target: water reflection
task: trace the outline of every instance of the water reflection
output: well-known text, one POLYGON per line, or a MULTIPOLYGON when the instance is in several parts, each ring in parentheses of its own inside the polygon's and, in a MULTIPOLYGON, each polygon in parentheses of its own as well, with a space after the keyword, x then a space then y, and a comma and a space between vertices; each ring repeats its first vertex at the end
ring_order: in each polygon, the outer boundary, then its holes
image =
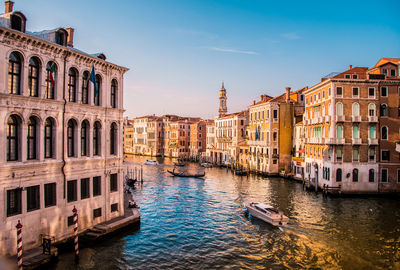
MULTIPOLYGON (((140 229, 112 239, 82 251, 82 259, 78 269, 217 269, 222 268, 245 269, 285 269, 289 268, 344 269, 399 268, 400 222, 400 204, 397 198, 324 198, 320 195, 303 191, 300 184, 278 178, 238 177, 223 169, 214 168, 206 169, 206 176, 205 180, 169 176, 165 171, 172 168, 173 161, 159 159, 160 166, 144 166, 144 183, 135 189, 134 195, 141 208, 142 219, 140 229), (290 223, 282 231, 272 226, 247 215, 242 203, 249 201, 261 201, 272 205, 282 210, 290 219, 290 223)), ((67 262, 72 258, 72 254, 61 255, 57 269, 73 269, 67 262)), ((129 160, 131 166, 137 166, 143 163, 145 159, 135 158, 129 160)), ((203 170, 195 164, 190 164, 187 169, 193 171, 203 170)))

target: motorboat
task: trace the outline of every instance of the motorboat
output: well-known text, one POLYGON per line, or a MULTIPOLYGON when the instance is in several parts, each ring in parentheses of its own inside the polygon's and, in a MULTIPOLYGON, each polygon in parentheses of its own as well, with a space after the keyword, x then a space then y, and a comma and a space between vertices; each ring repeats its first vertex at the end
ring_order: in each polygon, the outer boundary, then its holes
POLYGON ((289 218, 282 213, 284 212, 279 211, 271 206, 266 204, 251 202, 246 205, 246 207, 248 211, 251 215, 255 217, 271 224, 275 226, 280 226, 288 224, 289 218))
POLYGON ((205 176, 205 172, 198 174, 192 174, 185 172, 177 172, 169 170, 167 170, 171 175, 181 177, 188 177, 197 178, 201 178, 205 176))
POLYGON ((158 165, 158 162, 154 160, 146 160, 144 164, 147 165, 158 165))
POLYGON ((204 162, 206 163, 201 163, 201 167, 207 168, 211 168, 212 166, 212 164, 210 163, 204 162))

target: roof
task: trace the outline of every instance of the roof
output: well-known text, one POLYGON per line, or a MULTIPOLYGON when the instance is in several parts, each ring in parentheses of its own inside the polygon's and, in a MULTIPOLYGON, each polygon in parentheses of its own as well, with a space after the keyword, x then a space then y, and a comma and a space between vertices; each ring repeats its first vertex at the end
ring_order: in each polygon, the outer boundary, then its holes
POLYGON ((386 63, 391 62, 395 64, 400 64, 400 58, 382 58, 370 69, 375 68, 381 66, 386 63))

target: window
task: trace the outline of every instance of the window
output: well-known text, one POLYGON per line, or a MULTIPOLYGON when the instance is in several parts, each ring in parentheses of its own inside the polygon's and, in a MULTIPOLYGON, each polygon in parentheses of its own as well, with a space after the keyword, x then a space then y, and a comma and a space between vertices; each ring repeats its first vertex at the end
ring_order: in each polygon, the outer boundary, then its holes
POLYGON ((96 156, 100 155, 100 136, 101 126, 99 122, 95 122, 93 130, 93 155, 96 156))
POLYGON ((374 169, 370 169, 369 172, 369 182, 374 182, 375 180, 375 176, 374 169))
POLYGON ((396 70, 395 69, 391 69, 390 72, 390 76, 396 76, 396 70))
POLYGON ((359 95, 359 88, 358 87, 354 87, 352 88, 353 92, 352 90, 353 94, 353 97, 358 97, 359 95))
POLYGON ((381 182, 388 182, 388 169, 385 168, 381 170, 381 182))
POLYGON ((15 94, 20 95, 21 85, 21 73, 22 59, 21 55, 17 52, 12 52, 10 55, 9 59, 8 76, 8 86, 9 94, 15 94))
POLYGON ((81 200, 84 199, 89 198, 90 196, 90 179, 88 178, 85 178, 81 179, 81 200))
POLYGON ((388 128, 389 127, 383 126, 381 130, 381 139, 384 140, 388 140, 388 128))
POLYGON ((40 63, 38 59, 39 58, 33 57, 29 60, 28 75, 28 76, 29 96, 34 97, 38 97, 39 95, 39 81, 40 67, 40 63))
POLYGON ((359 149, 358 148, 354 148, 353 151, 353 161, 359 161, 359 149))
POLYGON ((15 188, 17 189, 7 190, 7 217, 16 215, 22 213, 22 188, 15 188))
POLYGON ((113 203, 115 204, 111 204, 111 212, 115 212, 118 211, 118 203, 113 203))
POLYGON ((276 119, 278 118, 278 111, 277 110, 273 110, 273 118, 276 119))
POLYGON ((341 161, 342 159, 342 149, 336 149, 336 157, 337 161, 341 161))
POLYGON ((398 169, 397 172, 397 182, 400 182, 400 169, 398 169))
POLYGON ((27 212, 32 211, 40 209, 40 187, 38 184, 37 186, 33 186, 29 187, 26 188, 27 200, 27 212))
POLYGON ((380 116, 385 117, 389 116, 388 115, 388 106, 385 104, 381 104, 380 107, 380 116))
POLYGON ((273 141, 277 141, 277 132, 273 132, 273 141))
POLYGON ((336 138, 343 138, 343 127, 342 125, 338 125, 336 128, 336 138))
POLYGON ((93 212, 93 217, 94 219, 98 217, 101 217, 102 213, 101 208, 96 208, 98 209, 94 209, 93 212))
POLYGON ((111 124, 110 133, 110 154, 112 155, 116 155, 117 153, 117 128, 115 123, 113 123, 111 124))
POLYGON ((67 182, 67 202, 70 202, 77 201, 77 180, 71 180, 67 182))
POLYGON ((342 169, 338 168, 336 171, 336 182, 341 182, 342 180, 342 169))
POLYGON ((354 182, 358 182, 358 173, 359 173, 358 169, 354 168, 356 169, 353 169, 352 177, 352 181, 354 182))
POLYGON ((45 154, 45 158, 52 158, 53 156, 53 121, 51 118, 47 118, 45 122, 44 133, 44 140, 45 154))
POLYGON ((375 104, 369 104, 369 116, 375 116, 376 115, 375 112, 376 107, 375 104))
POLYGON ((27 159, 29 160, 36 159, 37 135, 37 122, 35 118, 34 117, 30 117, 28 120, 27 140, 27 159))
POLYGON ((336 103, 336 115, 338 116, 342 116, 343 114, 343 104, 339 102, 340 103, 336 103))
POLYGON ((16 115, 12 115, 8 118, 7 127, 7 161, 18 161, 19 141, 18 135, 19 131, 19 120, 16 115))
POLYGON ((354 74, 352 75, 353 79, 358 79, 358 75, 356 74, 354 74))
POLYGON ((387 97, 388 93, 387 91, 387 87, 381 87, 381 96, 383 97, 387 97))
POLYGON ((375 139, 376 137, 376 127, 374 126, 369 126, 369 138, 371 139, 375 139))
POLYGON ((56 43, 60 45, 65 46, 66 40, 66 36, 63 30, 60 30, 56 32, 56 43))
POLYGON ((342 96, 343 94, 343 88, 341 87, 336 87, 336 95, 338 96, 342 96))
POLYGON ((84 71, 83 73, 82 80, 82 94, 81 101, 82 99, 82 104, 88 104, 89 100, 89 73, 88 71, 84 71))
POLYGON ((13 13, 10 17, 11 21, 11 28, 15 30, 22 31, 20 32, 25 32, 25 24, 26 19, 23 19, 20 15, 14 14, 13 13))
POLYGON ((81 156, 88 156, 88 147, 89 141, 88 143, 89 124, 87 120, 84 120, 81 125, 81 156))
POLYGON ((117 82, 114 78, 111 83, 111 107, 113 108, 117 108, 117 82))
POLYGON ((356 139, 360 138, 359 130, 359 126, 353 126, 353 138, 356 139))
POLYGON ((96 83, 97 93, 94 93, 94 105, 99 106, 100 106, 100 102, 101 88, 101 84, 102 80, 100 76, 100 75, 97 74, 96 77, 96 83))
POLYGON ((388 150, 381 150, 381 161, 389 161, 390 159, 390 151, 388 150))
POLYGON ((371 148, 373 149, 369 149, 369 159, 370 161, 374 161, 375 159, 375 149, 371 148))
POLYGON ((47 63, 46 68, 46 74, 47 72, 46 81, 46 98, 49 99, 54 99, 55 97, 55 86, 57 78, 57 67, 55 63, 51 61, 47 63))
POLYGON ((76 124, 74 120, 72 119, 71 118, 68 122, 67 133, 67 153, 68 157, 73 157, 75 154, 75 130, 76 124))
POLYGON ((345 78, 348 79, 352 78, 351 77, 351 75, 349 74, 345 74, 345 78))
POLYGON ((70 226, 71 226, 75 225, 73 224, 73 220, 74 216, 72 215, 73 216, 68 216, 67 221, 68 228, 70 226))
POLYGON ((77 72, 74 68, 70 68, 68 74, 68 101, 71 102, 76 102, 77 78, 77 72))
POLYGON ((45 207, 55 206, 56 204, 56 183, 50 183, 44 185, 44 199, 45 207))
POLYGON ((359 110, 360 108, 358 103, 353 103, 352 108, 353 117, 354 116, 359 116, 360 114, 360 110, 359 110))
POLYGON ((375 88, 368 88, 368 93, 369 97, 374 97, 375 95, 375 88))
POLYGON ((116 173, 114 174, 110 174, 110 190, 111 192, 118 191, 118 174, 116 173))
POLYGON ((97 177, 93 177, 93 195, 94 197, 97 196, 101 195, 101 177, 99 176, 95 176, 97 177))

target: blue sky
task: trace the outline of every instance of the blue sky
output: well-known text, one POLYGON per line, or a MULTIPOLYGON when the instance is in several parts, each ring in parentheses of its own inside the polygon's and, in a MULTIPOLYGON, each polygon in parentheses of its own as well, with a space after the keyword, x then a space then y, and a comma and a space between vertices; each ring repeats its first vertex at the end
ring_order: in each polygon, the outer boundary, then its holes
POLYGON ((295 89, 316 84, 322 76, 335 71, 344 71, 350 65, 371 67, 382 57, 400 57, 400 22, 399 17, 400 1, 296 1, 222 0, 218 1, 204 0, 132 0, 128 1, 116 0, 70 0, 66 1, 24 0, 15 0, 15 9, 23 11, 28 19, 27 31, 37 31, 62 26, 75 28, 74 46, 90 53, 103 51, 109 61, 130 68, 125 77, 124 86, 124 104, 127 116, 132 117, 148 114, 174 114, 212 118, 217 114, 218 92, 223 80, 227 91, 229 112, 243 110, 262 94, 277 95, 283 92, 286 85, 295 89))

